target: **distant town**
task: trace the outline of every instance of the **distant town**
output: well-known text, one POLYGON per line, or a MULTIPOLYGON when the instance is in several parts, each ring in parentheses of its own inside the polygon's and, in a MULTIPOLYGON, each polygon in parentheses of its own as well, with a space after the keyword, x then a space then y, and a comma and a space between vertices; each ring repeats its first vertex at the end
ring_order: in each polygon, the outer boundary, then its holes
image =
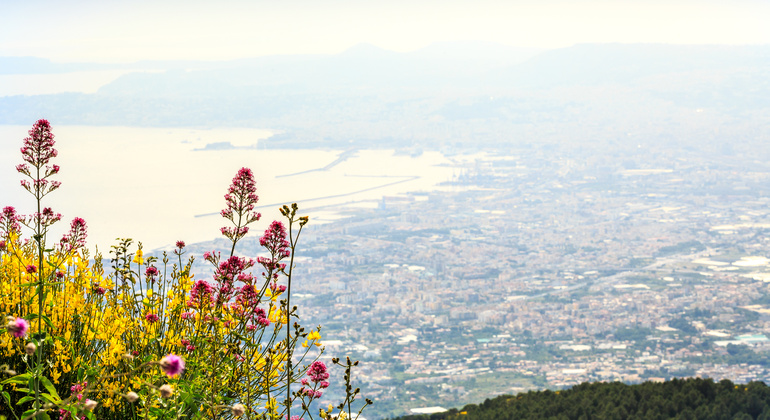
POLYGON ((356 375, 364 395, 377 403, 365 416, 371 419, 478 402, 497 395, 546 388, 557 389, 588 381, 621 381, 629 383, 693 376, 736 381, 770 380, 770 297, 767 292, 770 279, 770 208, 770 168, 742 154, 720 162, 703 153, 667 158, 664 150, 633 151, 634 155, 617 154, 616 159, 552 147, 535 147, 481 159, 460 169, 446 191, 383 198, 374 209, 350 209, 348 217, 333 223, 308 226, 298 253, 296 294, 305 322, 322 324, 326 358, 348 354, 362 362, 356 375))

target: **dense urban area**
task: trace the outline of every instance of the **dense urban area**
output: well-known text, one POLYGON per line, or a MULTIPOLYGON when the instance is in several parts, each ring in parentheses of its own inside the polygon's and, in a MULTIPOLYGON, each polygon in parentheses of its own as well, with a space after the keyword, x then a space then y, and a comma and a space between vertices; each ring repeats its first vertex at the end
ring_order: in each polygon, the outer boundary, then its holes
MULTIPOLYGON (((620 151, 595 157, 589 149, 582 152, 555 147, 528 147, 497 156, 490 153, 470 164, 458 165, 457 177, 442 191, 386 197, 372 209, 352 208, 340 222, 308 226, 297 256, 297 294, 305 320, 324 325, 325 357, 348 354, 362 362, 356 376, 365 395, 377 404, 365 414, 369 418, 432 411, 529 389, 557 389, 588 381, 622 381, 627 383, 694 376, 743 382, 770 379, 769 303, 767 282, 770 278, 767 230, 770 226, 768 168, 749 155, 735 154, 721 162, 702 152, 667 156, 664 150, 620 151)), ((201 250, 213 244, 198 244, 201 250)))

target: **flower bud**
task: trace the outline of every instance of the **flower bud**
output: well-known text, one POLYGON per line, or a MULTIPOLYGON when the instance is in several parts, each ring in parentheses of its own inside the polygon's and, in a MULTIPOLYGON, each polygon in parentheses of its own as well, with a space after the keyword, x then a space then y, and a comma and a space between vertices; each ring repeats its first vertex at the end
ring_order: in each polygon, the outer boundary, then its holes
POLYGON ((25 347, 25 351, 27 354, 28 355, 33 355, 36 351, 37 347, 34 342, 29 342, 25 347))
POLYGON ((126 400, 127 400, 132 403, 138 400, 139 398, 138 394, 132 391, 130 392, 128 392, 125 396, 126 400))
POLYGON ((93 401, 95 400, 86 399, 84 406, 86 410, 91 411, 92 411, 97 407, 98 403, 99 402, 93 401))
POLYGON ((236 404, 231 407, 231 411, 233 416, 238 417, 242 416, 245 412, 245 407, 241 404, 236 404))
POLYGON ((163 384, 159 389, 159 390, 161 397, 166 398, 170 398, 173 394, 173 390, 172 386, 168 384, 163 384))

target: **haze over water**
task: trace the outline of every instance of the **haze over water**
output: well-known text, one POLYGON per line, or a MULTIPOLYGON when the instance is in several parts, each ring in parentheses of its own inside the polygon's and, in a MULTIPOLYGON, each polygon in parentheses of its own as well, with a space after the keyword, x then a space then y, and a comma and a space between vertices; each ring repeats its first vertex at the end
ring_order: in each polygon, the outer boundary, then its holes
MULTIPOLYGON (((259 234, 273 220, 281 217, 276 208, 283 204, 297 202, 314 223, 331 221, 342 205, 373 205, 384 196, 438 188, 437 184, 451 179, 456 170, 449 166, 452 161, 436 152, 426 152, 419 156, 394 155, 390 150, 363 150, 327 170, 313 171, 333 163, 343 151, 337 150, 260 150, 256 149, 198 150, 211 143, 229 142, 235 146, 251 146, 270 135, 270 131, 253 129, 188 129, 60 126, 52 122, 59 156, 53 161, 63 168, 56 178, 62 182, 61 188, 44 198, 44 204, 63 214, 63 221, 57 224, 49 241, 56 240, 74 217, 83 217, 88 223, 88 247, 96 245, 106 253, 118 237, 143 241, 146 250, 169 246, 179 239, 194 243, 219 237, 219 228, 227 222, 217 214, 224 204, 223 196, 238 169, 245 166, 253 169, 256 179, 263 218, 251 231, 259 234)), ((19 149, 29 127, 0 126, 0 170, 2 206, 13 205, 25 214, 33 211, 34 200, 17 182, 21 177, 13 168, 22 161, 19 149)))

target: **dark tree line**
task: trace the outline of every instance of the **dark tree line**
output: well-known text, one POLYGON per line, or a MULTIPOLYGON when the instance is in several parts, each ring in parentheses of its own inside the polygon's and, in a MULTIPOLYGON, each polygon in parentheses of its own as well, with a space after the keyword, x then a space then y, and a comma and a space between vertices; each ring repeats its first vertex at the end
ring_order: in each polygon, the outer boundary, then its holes
POLYGON ((532 391, 514 396, 505 395, 443 413, 428 415, 411 415, 398 418, 398 420, 511 420, 542 419, 565 420, 649 420, 666 419, 711 420, 744 420, 753 419, 770 420, 770 388, 761 381, 737 385, 728 380, 716 382, 710 379, 689 378, 672 380, 665 382, 647 382, 635 385, 627 385, 619 382, 607 383, 584 383, 567 390, 555 391, 532 391))

